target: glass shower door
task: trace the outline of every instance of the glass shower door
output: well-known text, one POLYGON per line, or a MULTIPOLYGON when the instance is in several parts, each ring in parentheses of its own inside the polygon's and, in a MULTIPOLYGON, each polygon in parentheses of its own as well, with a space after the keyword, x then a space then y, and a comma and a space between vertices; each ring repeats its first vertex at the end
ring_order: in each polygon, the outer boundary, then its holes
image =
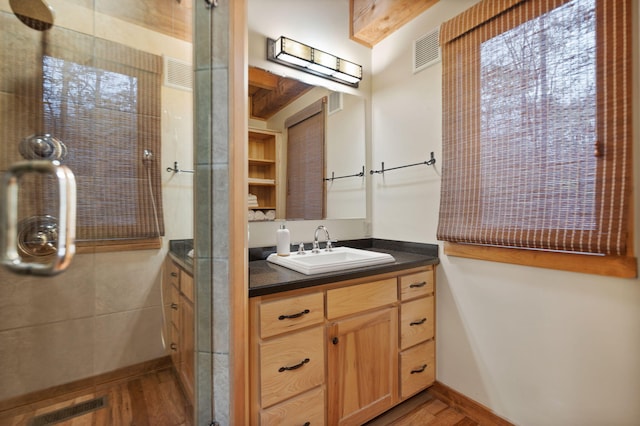
MULTIPOLYGON (((4 184, 0 199, 1 220, 0 251, 7 264, 22 271, 18 274, 0 264, 0 425, 5 407, 32 405, 31 401, 51 397, 78 386, 149 369, 161 369, 171 376, 160 332, 162 323, 161 271, 170 238, 189 238, 185 230, 177 235, 177 224, 186 229, 190 215, 181 203, 163 216, 170 219, 171 229, 162 237, 162 193, 170 174, 160 172, 175 160, 188 161, 174 154, 180 144, 191 145, 192 120, 183 111, 191 105, 191 93, 162 86, 162 55, 188 60, 191 56, 190 40, 167 34, 174 26, 175 16, 191 16, 190 1, 114 0, 48 0, 56 15, 43 31, 28 24, 27 11, 15 12, 11 6, 28 4, 32 0, 0 0, 0 179, 4 184), (73 258, 73 226, 62 230, 61 220, 71 225, 73 186, 58 182, 61 175, 72 181, 68 168, 74 172, 77 189, 76 252, 73 258), (146 246, 113 248, 135 232, 146 233, 146 246), (133 202, 152 192, 154 202, 133 202), (149 218, 143 228, 134 222, 142 217, 149 218), (26 266, 27 262, 48 265, 53 259, 54 266, 26 266), (50 268, 52 277, 36 274, 50 268), (66 195, 67 202, 59 203, 60 195, 66 195), (185 119, 177 119, 177 108, 185 119), (163 34, 155 28, 169 28, 163 34), (153 155, 143 154, 148 147, 153 155), (116 162, 110 154, 120 155, 116 162)), ((183 198, 187 192, 184 185, 173 190, 183 198)), ((174 177, 173 182, 182 184, 182 179, 174 177)))

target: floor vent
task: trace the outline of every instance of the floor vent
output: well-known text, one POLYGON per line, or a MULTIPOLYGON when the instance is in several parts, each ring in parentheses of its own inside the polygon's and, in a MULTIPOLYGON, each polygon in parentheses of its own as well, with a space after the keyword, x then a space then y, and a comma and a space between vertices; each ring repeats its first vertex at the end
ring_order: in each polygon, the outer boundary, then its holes
POLYGON ((439 26, 433 30, 414 41, 413 46, 414 59, 413 64, 413 74, 424 69, 441 61, 441 49, 439 43, 439 26))
POLYGON ((28 426, 46 426, 55 424, 79 416, 86 414, 104 407, 107 405, 107 400, 106 395, 102 397, 82 402, 72 406, 63 408, 55 411, 34 417, 28 426))

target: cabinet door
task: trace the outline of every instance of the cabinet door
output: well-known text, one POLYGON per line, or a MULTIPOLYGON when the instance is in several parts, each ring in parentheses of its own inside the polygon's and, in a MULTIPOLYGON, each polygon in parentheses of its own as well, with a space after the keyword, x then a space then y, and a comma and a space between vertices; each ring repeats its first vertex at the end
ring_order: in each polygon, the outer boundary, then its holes
POLYGON ((397 355, 398 333, 398 316, 396 307, 392 307, 345 319, 331 324, 328 331, 328 389, 329 425, 359 425, 390 408, 398 400, 398 359, 397 355))

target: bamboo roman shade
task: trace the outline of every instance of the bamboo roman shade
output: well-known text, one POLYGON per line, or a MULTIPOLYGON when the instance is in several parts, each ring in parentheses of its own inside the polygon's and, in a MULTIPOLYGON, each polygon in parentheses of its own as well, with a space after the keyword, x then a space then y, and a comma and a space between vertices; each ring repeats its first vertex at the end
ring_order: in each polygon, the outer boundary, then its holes
POLYGON ((627 0, 589 0, 503 1, 485 0, 442 26, 440 31, 443 61, 443 168, 440 213, 437 235, 440 240, 478 245, 623 256, 628 255, 630 198, 632 177, 631 148, 631 2, 627 0))
MULTIPOLYGON (((33 134, 50 134, 64 143, 67 153, 60 161, 74 172, 77 185, 77 240, 91 245, 106 241, 155 239, 164 234, 160 169, 161 148, 160 129, 160 96, 162 61, 161 57, 116 43, 55 26, 44 35, 37 34, 10 15, 0 17, 7 30, 0 39, 3 46, 2 71, 0 79, 4 111, 10 111, 1 118, 2 151, 9 163, 22 160, 18 152, 19 140, 33 134), (154 154, 150 161, 142 161, 145 148, 154 154), (20 37, 38 38, 25 43, 20 37)), ((21 186, 24 216, 50 214, 55 199, 47 186, 35 184, 21 186)))
POLYGON ((326 98, 322 98, 285 120, 285 126, 287 130, 287 176, 286 199, 286 219, 321 219, 325 217, 326 196, 324 180, 324 170, 326 98))

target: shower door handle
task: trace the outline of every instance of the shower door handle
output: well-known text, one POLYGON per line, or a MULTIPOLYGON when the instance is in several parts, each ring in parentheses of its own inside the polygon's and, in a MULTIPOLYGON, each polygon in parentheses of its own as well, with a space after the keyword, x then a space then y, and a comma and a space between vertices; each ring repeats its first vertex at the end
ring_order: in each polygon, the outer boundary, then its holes
POLYGON ((2 230, 2 237, 0 241, 0 263, 15 272, 39 275, 54 275, 63 271, 68 267, 75 252, 76 189, 75 177, 71 170, 57 161, 34 160, 15 163, 3 174, 0 190, 0 199, 3 206, 0 210, 0 230, 2 230), (56 179, 59 197, 59 203, 57 231, 57 245, 55 254, 48 263, 34 262, 25 262, 18 252, 18 181, 21 176, 29 173, 52 174, 56 179))

